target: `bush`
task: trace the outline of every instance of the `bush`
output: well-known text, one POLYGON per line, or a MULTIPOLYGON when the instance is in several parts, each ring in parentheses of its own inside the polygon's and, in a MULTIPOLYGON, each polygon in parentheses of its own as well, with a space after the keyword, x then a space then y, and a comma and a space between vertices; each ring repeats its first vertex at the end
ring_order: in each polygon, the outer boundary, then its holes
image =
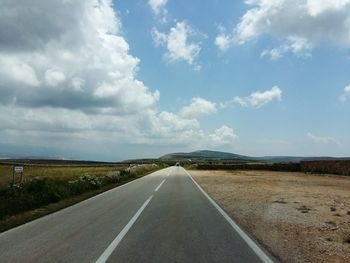
POLYGON ((101 186, 101 182, 98 177, 92 176, 86 174, 86 175, 80 177, 74 181, 67 181, 47 178, 39 179, 35 179, 25 184, 21 187, 14 187, 0 190, 0 219, 5 216, 14 214, 59 201, 66 198, 92 190, 97 189, 101 186))
POLYGON ((25 194, 33 196, 37 203, 42 204, 46 204, 59 201, 69 196, 70 192, 68 188, 68 183, 65 181, 61 181, 49 179, 35 179, 26 184, 23 189, 25 194))
POLYGON ((73 181, 69 181, 69 188, 72 194, 75 195, 83 193, 87 191, 99 188, 101 185, 101 180, 97 177, 95 176, 91 176, 87 174, 84 175, 73 181))
POLYGON ((121 170, 120 173, 120 177, 125 178, 126 177, 130 177, 133 173, 129 170, 131 169, 124 169, 126 170, 121 170))
POLYGON ((101 184, 104 185, 119 183, 121 179, 120 174, 120 172, 118 171, 114 172, 111 172, 105 176, 101 177, 101 184))
MULTIPOLYGON (((132 170, 128 169, 120 171, 111 172, 107 175, 102 177, 93 176, 85 173, 84 175, 75 180, 69 181, 63 179, 43 178, 37 178, 25 183, 21 186, 10 187, 2 189, 0 189, 0 220, 6 216, 13 215, 21 212, 26 211, 59 201, 63 199, 77 195, 100 188, 103 185, 118 183, 124 180, 138 176, 140 174, 145 174, 148 170, 144 168, 142 169, 138 169, 132 170)), ((158 167, 150 167, 149 170, 154 170, 158 167)))

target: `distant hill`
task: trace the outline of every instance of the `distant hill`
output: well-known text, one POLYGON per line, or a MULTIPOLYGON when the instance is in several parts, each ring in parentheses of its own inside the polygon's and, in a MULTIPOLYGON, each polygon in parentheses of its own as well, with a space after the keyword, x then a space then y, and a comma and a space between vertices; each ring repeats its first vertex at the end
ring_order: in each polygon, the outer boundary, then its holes
POLYGON ((159 159, 166 160, 171 160, 175 159, 179 160, 186 159, 191 159, 195 160, 202 159, 208 160, 209 159, 219 159, 246 160, 252 160, 253 158, 246 156, 232 153, 215 151, 203 150, 199 150, 201 151, 197 151, 186 153, 171 153, 160 157, 159 159))
POLYGON ((110 166, 120 165, 125 166, 125 164, 118 162, 103 162, 99 161, 79 160, 66 160, 62 159, 40 158, 32 158, 28 157, 24 158, 17 157, 19 158, 8 158, 0 159, 0 164, 15 165, 27 165, 40 166, 44 165, 45 166, 49 165, 50 166, 104 166, 108 165, 106 166, 112 165, 110 166))
POLYGON ((254 157, 225 152, 204 150, 199 150, 201 151, 197 151, 186 153, 172 153, 161 156, 159 159, 164 160, 189 160, 187 159, 196 160, 217 160, 248 161, 253 161, 277 163, 288 162, 299 162, 305 160, 350 160, 350 157, 339 158, 333 157, 309 157, 287 156, 274 156, 254 157))

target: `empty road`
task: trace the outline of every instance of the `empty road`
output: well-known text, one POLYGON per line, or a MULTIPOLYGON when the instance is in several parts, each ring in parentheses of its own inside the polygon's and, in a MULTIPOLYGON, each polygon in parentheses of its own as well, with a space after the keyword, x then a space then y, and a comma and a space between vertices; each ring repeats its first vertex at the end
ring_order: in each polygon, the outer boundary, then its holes
POLYGON ((123 262, 247 262, 272 262, 270 258, 243 232, 239 228, 200 188, 183 167, 169 167, 84 201, 75 205, 0 234, 0 262, 123 262))

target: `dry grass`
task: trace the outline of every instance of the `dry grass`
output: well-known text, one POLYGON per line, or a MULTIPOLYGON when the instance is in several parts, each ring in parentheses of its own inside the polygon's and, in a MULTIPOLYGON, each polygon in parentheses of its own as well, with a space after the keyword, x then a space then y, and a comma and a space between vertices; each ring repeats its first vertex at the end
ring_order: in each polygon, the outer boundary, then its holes
POLYGON ((308 175, 302 173, 255 171, 230 172, 226 171, 190 171, 196 181, 241 225, 283 262, 350 262, 350 246, 348 242, 348 235, 350 231, 350 216, 348 212, 350 208, 350 177, 338 176, 330 176, 308 175))
POLYGON ((123 170, 118 176, 115 167, 44 167, 34 167, 32 176, 27 176, 28 183, 23 184, 21 188, 8 188, 0 189, 4 193, 10 194, 0 196, 0 232, 1 232, 16 226, 61 209, 81 201, 110 189, 146 175, 162 168, 162 166, 152 165, 138 166, 130 171, 123 170), (75 179, 88 172, 91 175, 81 177, 77 180, 68 182, 66 179, 75 179), (40 179, 49 178, 44 180, 29 180, 39 176, 37 175, 42 173, 40 179), (91 187, 92 179, 101 183, 91 187), (30 189, 37 185, 34 191, 28 193, 28 184, 30 189), (86 178, 90 179, 89 184, 81 178, 86 178), (54 196, 55 200, 49 199, 54 196), (59 195, 64 193, 64 197, 59 195), (17 209, 7 209, 8 207, 17 209), (10 205, 13 203, 17 205, 10 205))
MULTIPOLYGON (((70 180, 75 179, 82 175, 87 174, 94 176, 104 176, 108 173, 123 169, 121 166, 86 166, 87 167, 81 166, 24 166, 24 180, 29 181, 36 177, 43 178, 53 178, 57 179, 70 180)), ((12 181, 12 166, 0 164, 0 187, 8 186, 12 181)))

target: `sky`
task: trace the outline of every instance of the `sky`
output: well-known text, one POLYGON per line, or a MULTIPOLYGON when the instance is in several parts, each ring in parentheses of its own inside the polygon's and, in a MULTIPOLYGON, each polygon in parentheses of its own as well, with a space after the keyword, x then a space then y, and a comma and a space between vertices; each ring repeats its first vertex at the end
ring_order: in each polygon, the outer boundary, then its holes
POLYGON ((0 157, 21 156, 44 156, 61 158, 115 161, 133 158, 158 157, 165 153, 205 149, 225 151, 252 156, 282 155, 299 156, 350 156, 350 0, 169 0, 30 0, 0 0, 0 157))

